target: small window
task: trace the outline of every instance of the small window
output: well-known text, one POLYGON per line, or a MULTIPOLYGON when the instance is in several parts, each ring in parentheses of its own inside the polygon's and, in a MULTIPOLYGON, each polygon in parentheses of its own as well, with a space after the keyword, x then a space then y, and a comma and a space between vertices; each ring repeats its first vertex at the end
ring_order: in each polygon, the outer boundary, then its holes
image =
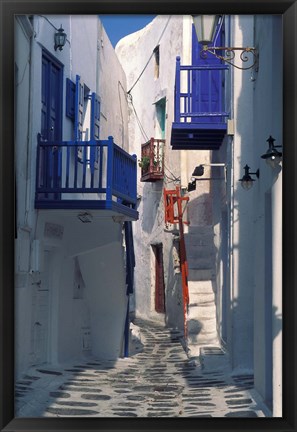
POLYGON ((155 137, 158 138, 165 139, 165 134, 166 114, 166 98, 162 98, 155 104, 156 110, 156 119, 157 121, 155 127, 155 137))
POLYGON ((154 50, 155 66, 155 79, 159 78, 160 59, 160 55, 159 44, 154 50))

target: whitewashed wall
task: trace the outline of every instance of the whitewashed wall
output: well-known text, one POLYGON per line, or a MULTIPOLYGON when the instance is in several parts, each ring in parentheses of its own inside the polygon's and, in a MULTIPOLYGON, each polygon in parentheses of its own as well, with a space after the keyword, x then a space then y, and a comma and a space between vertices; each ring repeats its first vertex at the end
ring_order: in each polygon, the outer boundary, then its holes
POLYGON ((213 212, 217 244, 217 315, 220 335, 230 352, 234 373, 241 373, 245 370, 253 372, 255 377, 255 388, 273 411, 273 416, 281 416, 282 408, 282 335, 281 331, 282 307, 282 266, 281 236, 282 222, 282 178, 282 168, 271 169, 261 157, 268 148, 267 138, 271 135, 275 138, 277 145, 282 145, 282 77, 281 64, 275 64, 275 51, 281 56, 281 18, 277 16, 231 16, 231 46, 255 46, 259 53, 259 71, 241 71, 231 68, 232 76, 232 118, 234 118, 234 137, 225 142, 218 153, 213 152, 213 162, 227 161, 227 186, 226 193, 216 184, 212 191, 214 201, 213 212), (249 165, 252 173, 260 169, 260 178, 255 180, 253 188, 248 191, 242 189, 239 179, 243 176, 245 163, 249 165), (229 260, 225 261, 226 246, 230 248, 229 260), (224 244, 224 236, 227 230, 227 244, 224 244))
POLYGON ((131 93, 133 104, 129 104, 129 130, 130 148, 132 152, 137 154, 137 158, 141 159, 141 144, 146 142, 152 137, 160 138, 156 116, 156 109, 154 104, 162 98, 166 98, 165 155, 165 180, 154 183, 143 183, 139 181, 141 176, 141 169, 138 167, 139 221, 134 225, 136 265, 135 277, 136 307, 136 314, 145 318, 164 320, 164 315, 155 313, 154 297, 155 293, 154 265, 154 258, 151 246, 158 243, 163 243, 163 252, 166 294, 166 320, 170 325, 179 326, 183 323, 179 321, 181 309, 180 300, 180 275, 174 275, 172 257, 172 234, 164 232, 164 222, 163 185, 168 189, 175 189, 175 184, 169 178, 175 177, 180 178, 180 157, 179 152, 173 152, 170 145, 171 125, 173 120, 174 100, 175 64, 176 56, 181 54, 183 47, 183 16, 158 16, 149 24, 145 28, 122 39, 116 46, 116 52, 127 76, 127 86, 128 90, 132 88, 131 93), (154 48, 160 44, 160 69, 159 78, 155 79, 155 61, 152 55, 154 48), (137 123, 135 112, 144 131, 144 134, 137 123), (138 79, 144 68, 145 69, 139 80, 138 79))
POLYGON ((264 154, 268 148, 267 140, 271 134, 275 141, 275 145, 282 145, 282 71, 281 62, 275 62, 275 54, 281 59, 282 53, 282 21, 280 16, 264 16, 256 16, 255 25, 255 43, 259 51, 259 72, 255 75, 254 88, 254 130, 253 143, 256 160, 260 169, 260 177, 259 186, 254 195, 254 221, 256 236, 254 245, 255 257, 254 267, 255 281, 255 348, 254 352, 255 374, 255 385, 265 400, 273 405, 273 416, 282 416, 282 247, 282 167, 271 169, 260 156, 264 154))
MULTIPOLYGON (((254 252, 253 243, 255 239, 253 199, 253 195, 259 187, 259 181, 255 182, 253 189, 247 192, 243 189, 238 181, 244 174, 243 168, 247 163, 251 168, 251 173, 257 170, 259 161, 254 157, 253 140, 253 95, 253 85, 248 70, 245 74, 239 70, 234 70, 233 82, 234 102, 234 139, 233 143, 234 185, 234 192, 232 205, 233 209, 233 242, 232 246, 233 260, 233 278, 231 292, 232 327, 231 346, 233 368, 239 368, 253 369, 253 321, 252 316, 253 310, 254 275, 251 271, 254 264, 254 252)), ((235 16, 233 22, 231 46, 253 46, 253 16, 235 16)))
MULTIPOLYGON (((29 211, 29 200, 28 191, 30 187, 31 174, 30 167, 30 118, 29 114, 30 110, 29 100, 30 94, 30 32, 27 32, 21 22, 25 19, 28 29, 30 29, 30 21, 24 17, 21 19, 16 19, 15 24, 15 40, 16 90, 15 102, 16 106, 15 117, 16 126, 15 131, 16 165, 18 168, 16 174, 17 190, 17 215, 18 237, 15 243, 15 267, 16 271, 15 282, 15 309, 16 317, 15 321, 16 327, 15 337, 16 349, 21 345, 29 348, 31 345, 31 323, 32 301, 31 293, 32 289, 31 281, 28 274, 30 267, 30 239, 32 226, 29 211)), ((20 355, 16 357, 16 371, 22 370, 30 363, 30 349, 24 349, 20 355)))
POLYGON ((46 49, 64 65, 63 88, 63 140, 70 140, 73 136, 73 123, 65 116, 66 76, 75 81, 76 74, 80 75, 83 82, 101 97, 101 138, 105 139, 110 135, 114 137, 116 143, 127 150, 129 146, 127 130, 127 107, 125 99, 119 103, 118 82, 125 88, 125 76, 103 28, 96 16, 34 16, 34 35, 31 48, 30 41, 24 34, 18 22, 16 28, 16 64, 21 74, 16 94, 17 102, 17 115, 16 136, 18 208, 17 213, 18 238, 16 244, 16 301, 17 323, 16 333, 17 375, 21 374, 34 360, 34 330, 36 286, 47 275, 49 286, 48 352, 47 360, 53 364, 92 354, 103 357, 115 358, 121 355, 126 307, 127 303, 121 225, 109 219, 95 219, 88 229, 68 210, 57 212, 38 211, 34 210, 37 137, 41 124, 40 104, 41 96, 41 68, 42 48, 46 49), (54 33, 61 24, 67 35, 67 42, 62 51, 54 51, 54 33), (32 270, 35 239, 39 240, 38 266, 32 270), (79 294, 76 274, 78 264, 85 288, 83 293, 79 294), (41 265, 46 250, 47 261, 41 265), (28 59, 32 62, 30 70, 28 59), (102 312, 103 304, 106 310, 102 312))

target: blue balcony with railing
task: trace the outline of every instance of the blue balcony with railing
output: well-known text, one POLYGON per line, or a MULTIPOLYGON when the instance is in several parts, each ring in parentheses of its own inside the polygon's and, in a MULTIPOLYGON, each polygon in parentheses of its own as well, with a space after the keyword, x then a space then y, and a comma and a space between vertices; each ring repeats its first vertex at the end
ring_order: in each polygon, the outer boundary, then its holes
POLYGON ((55 209, 66 210, 97 210, 107 215, 114 216, 123 216, 125 220, 137 220, 138 214, 136 209, 137 199, 136 185, 137 181, 137 160, 135 155, 131 156, 114 142, 112 136, 105 140, 77 141, 42 141, 40 134, 38 140, 37 152, 35 208, 51 210, 55 209))
POLYGON ((176 62, 175 95, 174 103, 175 103, 174 121, 172 125, 171 142, 172 148, 180 150, 184 149, 189 150, 215 150, 219 149, 227 132, 227 119, 229 114, 226 110, 226 99, 225 90, 226 74, 229 68, 228 66, 221 64, 211 64, 183 66, 180 62, 180 57, 177 57, 176 62))

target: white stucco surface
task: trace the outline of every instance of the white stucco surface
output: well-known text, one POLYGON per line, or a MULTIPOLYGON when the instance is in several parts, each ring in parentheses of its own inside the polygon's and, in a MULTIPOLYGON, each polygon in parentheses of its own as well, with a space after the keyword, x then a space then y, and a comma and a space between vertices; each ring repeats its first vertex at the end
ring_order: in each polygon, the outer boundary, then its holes
POLYGON ((165 154, 165 179, 156 183, 140 183, 141 171, 138 169, 139 218, 134 227, 136 264, 135 275, 135 303, 136 313, 143 317, 169 321, 171 325, 180 325, 176 312, 180 307, 180 290, 178 277, 173 274, 172 251, 172 235, 164 232, 163 187, 174 189, 175 185, 172 179, 180 177, 180 159, 179 152, 172 152, 170 144, 171 124, 173 120, 173 97, 175 74, 175 62, 176 56, 181 54, 183 40, 182 36, 183 16, 168 16, 164 15, 157 17, 143 29, 120 40, 116 47, 116 53, 127 76, 127 90, 131 90, 128 96, 129 104, 129 131, 130 149, 140 160, 141 154, 141 144, 147 142, 151 137, 162 138, 157 120, 155 103, 164 98, 166 99, 165 154), (156 313, 154 304, 155 286, 154 270, 155 266, 154 258, 151 245, 163 243, 164 271, 167 301, 166 306, 166 315, 156 313), (155 60, 152 52, 159 44, 160 60, 159 78, 155 78, 155 60))
MULTIPOLYGON (((16 63, 18 71, 17 104, 17 122, 16 135, 18 212, 17 217, 18 236, 16 251, 16 291, 17 331, 16 336, 17 374, 21 373, 29 366, 43 356, 41 360, 55 364, 65 360, 95 353, 97 357, 112 358, 121 356, 127 303, 122 228, 121 223, 114 223, 111 213, 98 220, 94 214, 94 224, 83 224, 68 210, 53 213, 34 209, 37 135, 41 126, 41 113, 39 109, 41 98, 41 63, 43 49, 50 53, 63 68, 63 108, 62 112, 63 126, 62 140, 73 140, 73 123, 65 114, 66 90, 66 77, 74 81, 78 75, 91 92, 96 92, 101 99, 100 138, 105 139, 112 135, 116 143, 128 151, 129 147, 127 124, 126 79, 112 46, 96 15, 72 15, 48 16, 34 15, 32 23, 34 31, 31 41, 18 21, 16 27, 16 63), (54 32, 62 26, 67 35, 67 41, 62 51, 54 49, 54 32), (48 319, 41 323, 36 313, 42 307, 48 319), (42 331, 47 346, 37 344, 42 331), (40 247, 37 254, 34 241, 38 239, 40 247), (42 268, 40 264, 46 252, 47 259, 42 268), (43 295, 40 288, 46 285, 43 295), (36 355, 36 349, 44 353, 36 355)), ((83 127, 88 128, 88 112, 83 127)))

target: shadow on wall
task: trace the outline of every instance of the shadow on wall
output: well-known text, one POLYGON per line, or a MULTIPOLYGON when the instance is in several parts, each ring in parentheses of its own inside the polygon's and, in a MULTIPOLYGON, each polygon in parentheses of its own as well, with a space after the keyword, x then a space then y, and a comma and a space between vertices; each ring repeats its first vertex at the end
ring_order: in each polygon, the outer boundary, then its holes
POLYGON ((151 234, 154 226, 157 215, 158 209, 160 206, 160 202, 162 198, 162 194, 163 182, 157 182, 154 184, 145 184, 143 188, 143 202, 142 225, 142 230, 147 233, 151 234))
MULTIPOLYGON (((200 225, 198 226, 208 225, 212 224, 212 206, 210 197, 210 193, 205 193, 197 197, 193 196, 193 193, 190 194, 190 199, 188 203, 187 208, 188 219, 191 220, 191 225, 195 226, 200 225)), ((199 188, 199 179, 196 183, 197 190, 199 188)))
POLYGON ((196 319, 192 319, 188 320, 188 339, 190 344, 197 344, 199 335, 203 329, 203 323, 200 321, 196 319))
MULTIPOLYGON (((272 380, 273 357, 272 350, 273 341, 281 330, 281 317, 272 301, 272 281, 273 275, 271 238, 273 229, 272 222, 271 193, 272 182, 264 170, 264 163, 259 156, 266 150, 254 145, 249 145, 250 141, 261 142, 262 134, 264 144, 271 131, 277 129, 277 123, 273 124, 272 115, 277 99, 277 88, 271 93, 272 86, 277 84, 272 75, 267 74, 268 70, 265 60, 265 37, 262 41, 262 60, 254 82, 250 80, 249 72, 242 73, 238 97, 236 101, 235 111, 237 115, 236 126, 237 133, 234 145, 234 167, 242 176, 244 164, 248 164, 253 172, 260 168, 261 175, 250 191, 243 191, 239 181, 235 180, 234 201, 234 243, 233 247, 234 257, 234 298, 230 306, 232 314, 232 330, 234 366, 254 367, 263 388, 267 380, 272 380), (255 339, 256 326, 260 327, 260 331, 255 339), (268 110, 264 109, 263 99, 268 110), (266 377, 261 371, 265 371, 266 377)), ((254 24, 248 16, 240 18, 239 25, 243 46, 248 46, 253 36, 254 24)), ((272 30, 270 20, 278 18, 264 17, 260 28, 269 35, 272 30)), ((263 397, 271 396, 272 388, 270 382, 270 388, 263 397)), ((277 72, 273 70, 274 77, 277 72)))

